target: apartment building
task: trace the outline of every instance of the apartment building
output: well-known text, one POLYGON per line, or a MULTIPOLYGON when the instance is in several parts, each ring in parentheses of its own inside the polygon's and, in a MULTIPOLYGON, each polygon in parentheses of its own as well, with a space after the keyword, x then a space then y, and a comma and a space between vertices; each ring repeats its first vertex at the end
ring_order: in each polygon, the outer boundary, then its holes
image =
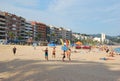
POLYGON ((62 39, 67 40, 65 39, 70 40, 72 39, 72 31, 69 29, 67 29, 60 27, 59 31, 60 30, 59 36, 60 35, 62 39))
POLYGON ((6 37, 6 28, 7 30, 6 24, 6 20, 5 13, 0 11, 0 39, 4 39, 5 41, 6 37))
POLYGON ((106 35, 103 33, 101 33, 101 42, 104 43, 106 38, 106 35))
POLYGON ((66 31, 66 39, 71 40, 72 38, 72 31, 69 29, 64 30, 66 31))
POLYGON ((65 29, 61 27, 50 26, 50 36, 51 34, 50 39, 51 41, 55 41, 56 43, 60 43, 60 39, 67 40, 65 39, 71 40, 72 38, 72 31, 68 29, 65 29))
POLYGON ((0 11, 0 39, 9 40, 7 41, 13 40, 11 41, 15 40, 13 41, 18 40, 23 40, 24 38, 24 31, 23 31, 25 27, 25 19, 21 17, 14 14, 8 13, 9 12, 4 12, 0 11))
POLYGON ((27 41, 30 37, 32 40, 41 41, 49 41, 47 42, 54 41, 60 41, 61 37, 62 39, 66 39, 71 40, 71 34, 72 34, 71 30, 68 30, 66 29, 53 26, 47 26, 46 24, 34 21, 30 22, 26 21, 26 19, 20 16, 17 16, 17 15, 6 12, 4 12, 0 11, 0 39, 8 40, 12 41, 10 40, 16 40, 27 41))
POLYGON ((25 21, 25 25, 22 29, 21 32, 22 30, 21 36, 23 37, 24 41, 28 40, 29 38, 33 38, 33 26, 32 26, 30 21, 25 21))
POLYGON ((59 28, 54 26, 50 26, 50 41, 57 41, 55 42, 59 41, 59 28))
POLYGON ((34 40, 42 41, 46 41, 47 40, 46 37, 46 25, 42 23, 38 22, 36 22, 32 21, 31 23, 33 27, 33 33, 34 31, 33 36, 34 40))
POLYGON ((50 26, 48 24, 46 27, 46 38, 49 43, 50 41, 50 26))
POLYGON ((6 23, 7 31, 6 29, 7 36, 6 34, 7 40, 17 40, 22 39, 20 40, 24 39, 24 34, 25 34, 23 30, 24 30, 25 26, 25 19, 21 17, 14 14, 12 14, 5 12, 6 16, 6 23))

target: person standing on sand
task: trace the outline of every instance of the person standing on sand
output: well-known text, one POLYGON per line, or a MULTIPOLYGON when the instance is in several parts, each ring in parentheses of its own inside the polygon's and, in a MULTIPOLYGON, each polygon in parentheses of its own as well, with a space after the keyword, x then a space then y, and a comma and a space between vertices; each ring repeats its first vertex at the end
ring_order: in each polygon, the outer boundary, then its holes
POLYGON ((34 50, 36 50, 37 43, 33 43, 34 50))
POLYGON ((70 55, 71 57, 71 50, 70 48, 67 52, 67 56, 69 60, 70 62, 71 60, 70 55))
POLYGON ((56 51, 54 46, 52 53, 52 57, 55 58, 56 56, 56 51))
POLYGON ((16 54, 16 50, 17 50, 15 46, 14 45, 13 52, 14 56, 16 54))
POLYGON ((62 60, 64 63, 65 55, 66 51, 64 49, 62 56, 63 54, 62 60))
POLYGON ((48 62, 48 48, 47 48, 44 50, 45 54, 45 58, 48 62))

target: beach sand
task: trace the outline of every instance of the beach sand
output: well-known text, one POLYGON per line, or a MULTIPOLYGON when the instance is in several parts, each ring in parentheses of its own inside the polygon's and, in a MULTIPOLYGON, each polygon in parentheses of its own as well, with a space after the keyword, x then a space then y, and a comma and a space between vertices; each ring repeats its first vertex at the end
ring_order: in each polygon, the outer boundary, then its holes
POLYGON ((115 55, 115 57, 108 57, 106 52, 98 50, 99 49, 93 48, 89 53, 89 50, 85 50, 81 49, 77 50, 74 48, 71 48, 72 52, 71 55, 71 59, 73 60, 69 61, 66 57, 65 59, 65 62, 62 61, 62 53, 61 46, 57 46, 56 49, 56 59, 52 58, 52 47, 48 47, 49 53, 49 61, 46 61, 44 57, 44 53, 43 50, 48 46, 37 46, 35 50, 33 46, 27 46, 13 45, 0 45, 0 81, 120 81, 120 55, 115 55), (12 52, 12 48, 15 46, 16 46, 17 50, 16 54, 15 56, 12 52), (99 58, 103 58, 105 57, 110 59, 108 60, 102 60, 99 58), (77 52, 78 53, 73 52, 76 50, 77 52))

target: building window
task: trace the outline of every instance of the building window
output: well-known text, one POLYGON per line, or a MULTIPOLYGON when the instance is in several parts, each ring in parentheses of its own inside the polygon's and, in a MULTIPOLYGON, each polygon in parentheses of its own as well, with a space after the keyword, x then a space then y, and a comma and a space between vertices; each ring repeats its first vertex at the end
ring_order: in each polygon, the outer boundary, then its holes
POLYGON ((16 20, 16 18, 13 18, 13 20, 16 20))
POLYGON ((16 30, 16 28, 12 28, 12 30, 16 30))
POLYGON ((11 25, 14 27, 16 27, 16 24, 11 25))

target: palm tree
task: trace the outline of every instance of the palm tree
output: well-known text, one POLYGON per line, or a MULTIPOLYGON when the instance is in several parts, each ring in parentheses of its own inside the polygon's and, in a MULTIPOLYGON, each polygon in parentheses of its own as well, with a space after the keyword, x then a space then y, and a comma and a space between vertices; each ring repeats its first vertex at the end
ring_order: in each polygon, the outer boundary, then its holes
POLYGON ((51 35, 53 41, 54 40, 55 40, 56 33, 55 35, 54 31, 51 35))
POLYGON ((47 41, 50 42, 50 34, 47 34, 47 41))
POLYGON ((36 37, 35 40, 40 41, 41 35, 41 33, 39 32, 36 37))
POLYGON ((22 40, 22 36, 18 36, 18 40, 22 40))
POLYGON ((56 34, 54 33, 52 33, 51 36, 56 36, 56 34))
POLYGON ((15 35, 14 33, 10 31, 9 33, 8 31, 8 36, 12 41, 14 39, 15 35))
POLYGON ((32 32, 26 32, 27 36, 30 37, 31 33, 32 32))

